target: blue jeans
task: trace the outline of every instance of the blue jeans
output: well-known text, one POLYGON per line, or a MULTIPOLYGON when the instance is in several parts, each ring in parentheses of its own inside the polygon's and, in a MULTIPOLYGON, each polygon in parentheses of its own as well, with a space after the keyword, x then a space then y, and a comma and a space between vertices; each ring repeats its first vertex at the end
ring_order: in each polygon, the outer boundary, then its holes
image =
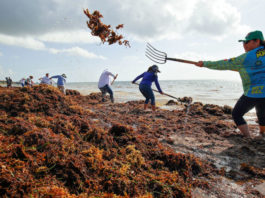
POLYGON ((151 86, 144 84, 140 84, 139 87, 140 92, 141 92, 146 99, 145 102, 145 104, 148 104, 149 100, 151 100, 151 105, 155 105, 155 98, 153 92, 151 88, 151 86))
POLYGON ((102 94, 102 101, 104 102, 105 101, 104 96, 105 98, 106 93, 109 93, 112 104, 114 102, 113 93, 113 92, 109 85, 107 83, 104 87, 100 88, 99 88, 102 94))

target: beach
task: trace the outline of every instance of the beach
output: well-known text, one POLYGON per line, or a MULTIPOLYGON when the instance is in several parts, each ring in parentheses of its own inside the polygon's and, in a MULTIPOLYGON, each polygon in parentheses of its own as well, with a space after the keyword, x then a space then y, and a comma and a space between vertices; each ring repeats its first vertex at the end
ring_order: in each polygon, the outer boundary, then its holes
POLYGON ((100 93, 96 92, 83 96, 76 90, 68 89, 66 97, 57 88, 50 86, 35 86, 31 88, 0 88, 0 142, 1 160, 0 189, 2 194, 7 197, 98 197, 217 197, 264 197, 264 186, 265 174, 264 170, 265 140, 257 137, 258 125, 249 125, 253 135, 253 139, 245 139, 236 129, 231 117, 231 108, 227 106, 220 106, 212 104, 205 104, 198 102, 172 104, 179 107, 172 110, 158 108, 155 113, 143 110, 143 100, 135 100, 112 104, 109 100, 102 104, 100 93))
MULTIPOLYGON (((164 81, 163 79, 160 83, 161 89, 166 93, 177 98, 187 97, 191 97, 193 100, 193 102, 200 102, 204 104, 212 104, 222 106, 227 105, 233 108, 237 101, 243 93, 241 82, 236 81, 218 80, 170 80, 164 81)), ((118 102, 126 102, 136 100, 142 100, 144 99, 142 95, 139 90, 138 85, 133 84, 129 81, 115 81, 112 87, 114 93, 115 101, 118 102)), ((87 95, 94 92, 100 92, 97 86, 97 82, 80 82, 78 83, 67 83, 66 86, 69 89, 73 89, 79 91, 83 95, 87 95)), ((156 105, 163 109, 174 110, 177 106, 172 106, 164 105, 170 100, 176 100, 165 95, 161 95, 154 91, 156 99, 156 105)), ((256 114, 255 109, 253 109, 245 115, 245 118, 249 123, 254 124, 256 121, 256 114)), ((151 87, 156 90, 155 84, 151 87)))
MULTIPOLYGON (((162 90, 166 93, 176 97, 183 97, 185 96, 192 97, 194 101, 201 102, 209 104, 224 105, 234 106, 238 98, 242 95, 243 91, 242 87, 241 82, 236 81, 214 80, 175 80, 169 81, 161 80, 159 82, 162 90)), ((143 98, 138 88, 138 85, 133 84, 129 81, 116 81, 112 86, 115 96, 117 102, 124 102, 134 100, 139 100, 143 98)), ((83 82, 78 83, 67 83, 66 87, 70 89, 78 90, 82 95, 87 95, 93 92, 98 92, 97 82, 83 82)), ((161 105, 165 104, 170 98, 166 96, 160 95, 159 93, 155 93, 157 101, 161 105)), ((155 84, 151 88, 156 89, 155 84)))

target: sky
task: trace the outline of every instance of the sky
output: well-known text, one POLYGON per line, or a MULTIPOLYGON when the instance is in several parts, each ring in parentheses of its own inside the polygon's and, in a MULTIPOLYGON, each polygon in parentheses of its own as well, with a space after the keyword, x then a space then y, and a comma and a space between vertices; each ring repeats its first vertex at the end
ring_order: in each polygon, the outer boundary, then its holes
MULTIPOLYGON (((154 63, 145 56, 146 44, 147 42, 161 51, 166 52, 168 57, 185 59, 194 61, 219 60, 238 56, 244 53, 243 45, 237 41, 244 38, 249 31, 259 30, 265 33, 265 14, 263 10, 265 6, 265 0, 147 0, 8 0, 0 0, 0 81, 9 76, 15 81, 33 74, 35 83, 48 72, 51 76, 66 73, 68 82, 96 82, 103 70, 107 69, 118 76, 117 81, 131 81, 146 70, 154 63), (130 42, 130 48, 123 45, 102 43, 99 38, 91 35, 86 23, 88 19, 83 12, 84 8, 92 12, 97 10, 103 15, 102 22, 113 28, 119 24, 124 24, 124 28, 117 32, 130 42)), ((182 80, 215 79, 240 81, 239 73, 231 71, 216 71, 205 68, 199 68, 194 65, 170 61, 165 64, 158 65, 160 69, 159 80, 182 80)))

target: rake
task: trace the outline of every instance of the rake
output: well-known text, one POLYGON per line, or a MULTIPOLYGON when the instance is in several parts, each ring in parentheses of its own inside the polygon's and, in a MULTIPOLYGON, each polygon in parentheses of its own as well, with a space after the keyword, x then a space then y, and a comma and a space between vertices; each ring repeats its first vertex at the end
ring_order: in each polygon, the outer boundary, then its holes
POLYGON ((188 60, 173 58, 169 58, 166 53, 158 50, 151 45, 152 44, 147 43, 146 50, 145 54, 146 56, 147 57, 154 62, 160 64, 165 64, 167 60, 175 61, 180 62, 191 64, 196 64, 197 62, 192 61, 188 60))
MULTIPOLYGON (((180 101, 180 99, 166 93, 164 93, 162 94, 175 99, 178 101, 180 101)), ((152 89, 154 91, 160 93, 158 90, 152 89)), ((135 83, 132 84, 140 85, 139 84, 135 82, 135 83)))

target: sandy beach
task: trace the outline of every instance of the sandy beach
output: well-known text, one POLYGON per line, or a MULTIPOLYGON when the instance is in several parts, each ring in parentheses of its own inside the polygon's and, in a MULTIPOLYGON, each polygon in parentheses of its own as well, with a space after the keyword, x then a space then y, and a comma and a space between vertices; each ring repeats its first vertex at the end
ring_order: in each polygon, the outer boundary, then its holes
POLYGON ((220 106, 195 102, 189 103, 188 97, 182 98, 182 102, 171 101, 167 105, 176 105, 175 110, 159 109, 154 114, 149 110, 143 111, 143 101, 139 100, 113 104, 109 102, 100 103, 100 93, 93 93, 83 97, 78 91, 68 89, 66 97, 54 87, 40 86, 35 86, 31 88, 0 88, 0 177, 0 192, 5 197, 147 197, 259 197, 265 197, 265 146, 265 139, 257 137, 258 127, 256 123, 249 125, 254 139, 245 139, 239 133, 231 118, 231 108, 227 106, 220 106))

